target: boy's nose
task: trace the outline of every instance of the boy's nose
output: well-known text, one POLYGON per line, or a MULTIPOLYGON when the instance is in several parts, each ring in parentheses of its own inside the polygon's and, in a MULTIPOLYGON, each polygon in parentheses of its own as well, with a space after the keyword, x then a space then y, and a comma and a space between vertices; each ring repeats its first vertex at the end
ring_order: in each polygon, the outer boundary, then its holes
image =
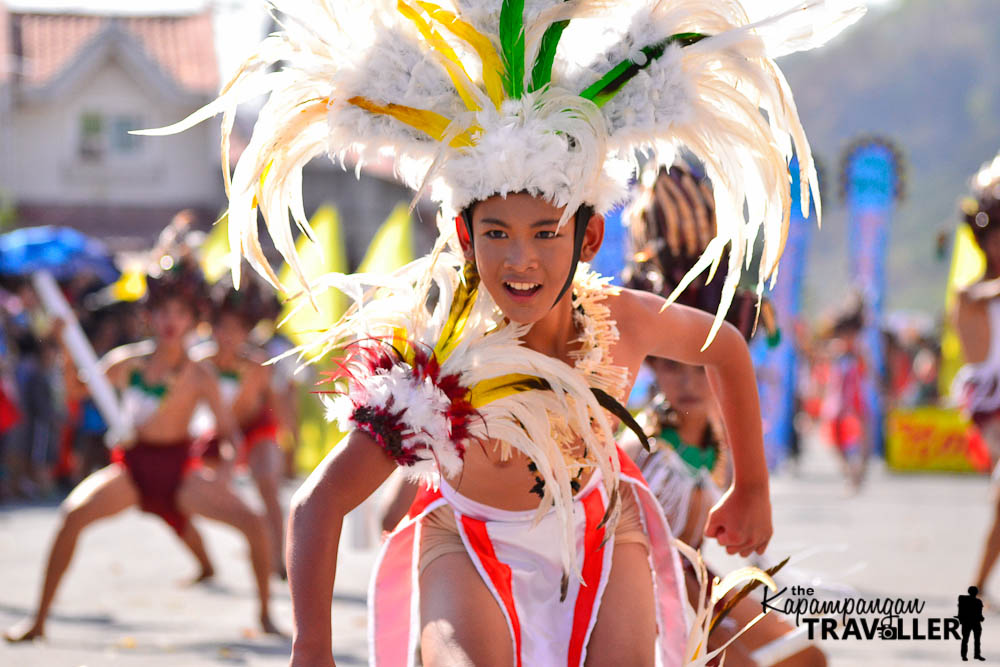
POLYGON ((523 270, 536 268, 538 264, 538 256, 532 247, 530 243, 519 243, 515 242, 510 245, 509 250, 505 257, 505 261, 506 267, 512 270, 523 270))

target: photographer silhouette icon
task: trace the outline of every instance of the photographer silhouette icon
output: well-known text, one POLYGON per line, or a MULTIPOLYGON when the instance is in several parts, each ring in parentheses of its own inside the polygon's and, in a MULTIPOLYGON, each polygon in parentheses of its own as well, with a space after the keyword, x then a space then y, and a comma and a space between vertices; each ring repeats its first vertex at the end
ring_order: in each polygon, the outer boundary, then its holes
POLYGON ((983 617, 983 602, 978 599, 978 588, 972 585, 968 589, 968 595, 958 595, 958 618, 962 629, 961 656, 963 661, 967 661, 968 643, 970 632, 974 637, 974 658, 981 661, 985 661, 981 654, 980 643, 983 617))

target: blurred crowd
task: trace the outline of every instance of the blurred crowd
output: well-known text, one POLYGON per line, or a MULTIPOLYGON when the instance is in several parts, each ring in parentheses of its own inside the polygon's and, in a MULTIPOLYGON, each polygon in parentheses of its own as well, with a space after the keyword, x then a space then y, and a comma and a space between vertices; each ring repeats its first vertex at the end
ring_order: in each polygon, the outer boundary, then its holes
POLYGON ((883 325, 877 331, 884 354, 884 369, 873 369, 863 302, 857 297, 830 315, 812 332, 803 327, 795 332, 799 362, 796 391, 797 411, 791 455, 797 458, 800 440, 808 433, 816 433, 835 450, 843 462, 845 475, 854 487, 861 483, 870 455, 885 453, 885 429, 878 426, 871 413, 874 405, 880 405, 882 418, 895 410, 905 410, 942 404, 949 399, 939 393, 939 372, 941 364, 941 330, 918 322, 903 321, 891 327, 883 325), (876 385, 872 378, 882 378, 876 385))
MULTIPOLYGON (((35 498, 48 495, 57 487, 68 489, 88 473, 107 464, 108 454, 103 442, 106 424, 77 379, 75 369, 63 353, 55 322, 41 304, 28 277, 11 277, 0 282, 0 373, 4 416, 0 421, 0 500, 15 497, 35 498)), ((139 340, 145 336, 144 322, 135 303, 107 300, 105 286, 94 276, 83 273, 60 286, 98 356, 120 345, 139 340)))
MULTIPOLYGON (((29 277, 0 277, 0 503, 15 499, 41 499, 64 494, 90 473, 108 464, 107 424, 96 406, 59 336, 63 323, 51 316, 41 304, 29 277)), ((59 284, 98 359, 117 347, 150 338, 149 323, 142 300, 121 299, 116 293, 120 286, 103 284, 95 275, 84 272, 59 284)), ((273 331, 273 317, 253 331, 254 342, 275 355, 290 348, 291 344, 273 331)), ((211 338, 210 324, 202 321, 190 343, 193 347, 211 338)), ((290 369, 280 365, 282 381, 288 383, 290 401, 296 401, 290 369)), ((291 475, 295 434, 285 434, 288 447, 286 470, 291 475)))

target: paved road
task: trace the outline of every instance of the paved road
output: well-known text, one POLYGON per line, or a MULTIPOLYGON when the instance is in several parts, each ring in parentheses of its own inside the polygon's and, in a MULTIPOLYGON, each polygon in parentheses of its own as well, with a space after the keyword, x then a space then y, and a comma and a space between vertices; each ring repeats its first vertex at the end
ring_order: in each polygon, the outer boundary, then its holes
MULTIPOLYGON (((89 667, 118 666, 235 665, 264 666, 287 664, 288 641, 257 635, 254 630, 254 596, 243 544, 233 531, 209 522, 200 523, 220 572, 212 586, 183 587, 180 583, 194 574, 194 565, 160 521, 131 510, 119 517, 97 525, 84 535, 55 606, 46 641, 24 646, 0 646, 0 665, 89 667)), ((918 598, 927 604, 921 617, 954 615, 957 596, 968 585, 989 514, 988 481, 981 477, 896 475, 875 469, 865 490, 849 497, 827 452, 814 447, 798 473, 782 472, 773 481, 776 532, 768 556, 776 558, 817 549, 821 551, 795 565, 795 580, 820 582, 816 598, 833 600, 837 593, 874 598, 918 598)), ((57 518, 55 505, 0 507, 0 625, 6 626, 23 616, 35 601, 42 564, 57 518)), ((366 665, 364 600, 373 551, 347 548, 339 565, 334 650, 339 665, 366 665)), ((834 667, 959 664, 958 641, 860 641, 854 639, 823 642, 834 667)), ((1000 615, 986 615, 982 650, 990 662, 1000 661, 1000 615)), ((274 579, 274 618, 289 628, 289 593, 274 579)), ((734 565, 709 550, 708 557, 723 571, 734 565)), ((1000 600, 999 578, 987 593, 1000 600)))

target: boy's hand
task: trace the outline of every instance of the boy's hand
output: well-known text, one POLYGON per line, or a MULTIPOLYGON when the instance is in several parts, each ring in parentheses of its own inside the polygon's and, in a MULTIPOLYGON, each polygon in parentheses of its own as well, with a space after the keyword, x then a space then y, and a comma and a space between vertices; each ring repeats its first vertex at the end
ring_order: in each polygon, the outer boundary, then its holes
POLYGON ((763 554, 772 535, 771 509, 767 482, 761 485, 742 486, 732 485, 709 513, 705 533, 706 537, 713 538, 731 554, 739 553, 744 558, 755 552, 763 554))

